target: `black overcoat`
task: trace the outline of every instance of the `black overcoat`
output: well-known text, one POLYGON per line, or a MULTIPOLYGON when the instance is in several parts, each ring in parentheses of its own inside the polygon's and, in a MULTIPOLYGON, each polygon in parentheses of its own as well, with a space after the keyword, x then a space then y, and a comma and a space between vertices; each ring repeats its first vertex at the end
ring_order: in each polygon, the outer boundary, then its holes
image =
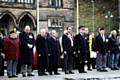
POLYGON ((48 39, 45 39, 47 38, 40 36, 42 35, 38 35, 36 41, 36 48, 38 60, 37 63, 38 63, 38 67, 48 68, 48 39))
POLYGON ((33 63, 33 50, 35 41, 33 33, 29 33, 24 32, 20 33, 19 38, 20 38, 21 46, 20 45, 21 50, 20 54, 21 64, 25 64, 32 65, 33 63), (29 44, 33 45, 33 47, 31 48, 28 47, 28 43, 29 44))
POLYGON ((49 60, 49 66, 52 67, 58 67, 59 66, 60 56, 61 52, 60 45, 59 41, 56 39, 56 40, 51 37, 49 39, 49 55, 50 53, 49 60))
POLYGON ((74 37, 74 46, 76 54, 77 55, 81 58, 79 59, 85 60, 87 57, 87 41, 84 36, 83 37, 80 33, 74 37))

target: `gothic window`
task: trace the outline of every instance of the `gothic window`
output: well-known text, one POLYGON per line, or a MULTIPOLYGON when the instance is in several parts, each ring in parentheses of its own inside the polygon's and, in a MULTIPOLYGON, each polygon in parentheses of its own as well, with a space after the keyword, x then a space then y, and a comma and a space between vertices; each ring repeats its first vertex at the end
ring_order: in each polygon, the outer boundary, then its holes
POLYGON ((50 7, 57 7, 55 8, 59 7, 63 7, 63 0, 49 0, 49 2, 48 2, 50 7))
POLYGON ((60 17, 51 17, 49 18, 48 19, 48 27, 56 28, 54 27, 59 28, 63 27, 64 20, 63 22, 64 19, 60 17))

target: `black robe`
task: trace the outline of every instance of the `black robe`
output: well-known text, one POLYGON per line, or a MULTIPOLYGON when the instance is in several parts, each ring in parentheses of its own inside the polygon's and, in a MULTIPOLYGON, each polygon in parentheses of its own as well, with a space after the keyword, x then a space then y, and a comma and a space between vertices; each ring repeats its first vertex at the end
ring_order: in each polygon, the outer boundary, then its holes
POLYGON ((20 38, 21 46, 21 52, 20 56, 21 60, 20 58, 21 61, 21 65, 22 64, 32 65, 33 63, 33 51, 35 41, 33 33, 29 33, 24 32, 20 33, 19 38, 20 38), (32 49, 31 47, 30 49, 27 44, 29 44, 33 45, 32 49))
POLYGON ((38 68, 48 68, 48 39, 46 39, 40 35, 38 35, 36 41, 36 46, 37 56, 38 62, 37 60, 38 68), (40 56, 39 57, 39 55, 40 55, 40 56))

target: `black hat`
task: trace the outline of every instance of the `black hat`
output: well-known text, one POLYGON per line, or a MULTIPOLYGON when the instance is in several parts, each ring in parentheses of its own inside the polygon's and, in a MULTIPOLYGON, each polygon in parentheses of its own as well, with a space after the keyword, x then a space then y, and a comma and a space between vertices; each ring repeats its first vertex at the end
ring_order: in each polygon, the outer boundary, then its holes
POLYGON ((98 30, 102 31, 100 30, 105 30, 103 27, 98 30))
POLYGON ((84 28, 86 26, 79 26, 78 29, 84 28))

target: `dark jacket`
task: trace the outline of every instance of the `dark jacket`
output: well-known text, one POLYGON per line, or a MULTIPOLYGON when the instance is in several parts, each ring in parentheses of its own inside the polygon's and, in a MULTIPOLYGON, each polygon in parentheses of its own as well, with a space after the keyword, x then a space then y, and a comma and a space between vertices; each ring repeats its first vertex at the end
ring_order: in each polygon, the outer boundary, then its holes
POLYGON ((36 48, 38 60, 37 63, 38 61, 38 66, 45 67, 43 68, 48 68, 48 40, 43 37, 40 35, 38 35, 36 41, 36 48), (40 55, 40 56, 39 57, 39 55, 40 55))
POLYGON ((19 38, 13 39, 9 37, 8 37, 6 38, 5 38, 4 42, 3 46, 4 44, 4 52, 6 56, 6 59, 9 60, 18 60, 20 51, 20 43, 19 38))
POLYGON ((109 48, 110 52, 115 54, 116 52, 117 54, 119 49, 118 48, 119 45, 117 39, 117 38, 112 35, 109 39, 109 48))
POLYGON ((49 60, 49 65, 52 67, 56 67, 54 66, 58 67, 59 65, 60 56, 61 52, 60 45, 59 41, 54 39, 51 37, 49 39, 49 55, 50 53, 49 60))
POLYGON ((63 53, 65 50, 68 54, 72 52, 69 52, 72 50, 71 41, 67 36, 67 35, 64 34, 62 37, 62 41, 63 53))
POLYGON ((21 63, 24 64, 32 65, 33 63, 33 50, 35 41, 33 33, 29 33, 24 32, 20 33, 19 38, 20 38, 21 46, 21 55, 20 53, 21 59, 21 63), (28 47, 28 43, 29 44, 33 45, 33 47, 31 48, 28 47))
POLYGON ((94 50, 99 51, 99 53, 103 54, 104 55, 107 53, 108 49, 107 43, 108 44, 106 40, 106 36, 105 39, 105 40, 104 42, 100 34, 97 36, 96 35, 95 41, 95 45, 96 49, 94 50))
POLYGON ((86 46, 87 42, 86 41, 88 40, 85 40, 84 35, 83 37, 80 33, 74 37, 74 45, 76 53, 76 54, 81 55, 82 60, 83 59, 86 59, 87 55, 87 44, 86 46))

